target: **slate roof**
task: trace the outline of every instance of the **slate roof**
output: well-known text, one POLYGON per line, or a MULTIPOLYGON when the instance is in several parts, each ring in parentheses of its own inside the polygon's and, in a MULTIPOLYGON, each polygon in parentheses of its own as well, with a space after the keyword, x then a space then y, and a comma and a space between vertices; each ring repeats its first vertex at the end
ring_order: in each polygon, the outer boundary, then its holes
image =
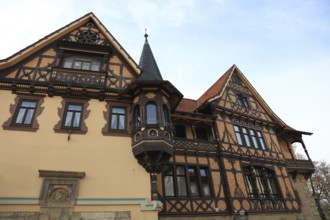
POLYGON ((141 68, 141 73, 137 80, 138 81, 163 81, 163 79, 159 70, 158 66, 154 57, 150 46, 147 38, 148 36, 149 35, 145 34, 145 41, 140 59, 139 64, 140 70, 141 68))

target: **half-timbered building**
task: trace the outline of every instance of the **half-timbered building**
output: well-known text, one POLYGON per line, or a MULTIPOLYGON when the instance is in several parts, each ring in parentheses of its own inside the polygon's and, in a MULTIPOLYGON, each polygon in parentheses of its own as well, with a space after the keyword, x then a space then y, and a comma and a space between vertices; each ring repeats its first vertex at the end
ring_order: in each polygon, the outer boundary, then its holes
POLYGON ((307 189, 307 182, 314 168, 301 136, 312 134, 294 129, 286 124, 274 113, 236 65, 231 66, 198 100, 186 99, 176 87, 163 78, 152 52, 146 33, 139 65, 135 62, 93 13, 89 13, 7 58, 0 61, 0 153, 0 219, 41 219, 161 219, 165 220, 202 219, 249 219, 254 220, 269 219, 280 220, 298 219, 305 220, 320 219, 313 199, 307 189), (306 160, 297 159, 291 146, 299 142, 306 152, 306 160))

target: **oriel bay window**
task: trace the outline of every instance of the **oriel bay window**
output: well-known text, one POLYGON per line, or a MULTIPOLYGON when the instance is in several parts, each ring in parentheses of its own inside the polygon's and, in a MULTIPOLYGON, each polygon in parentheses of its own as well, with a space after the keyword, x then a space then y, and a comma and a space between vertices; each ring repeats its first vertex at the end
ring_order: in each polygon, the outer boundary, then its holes
POLYGON ((148 102, 150 103, 147 103, 146 108, 146 118, 147 124, 157 124, 157 112, 156 103, 152 102, 148 102))
POLYGON ((267 149, 266 144, 261 131, 250 128, 243 127, 236 125, 234 125, 234 130, 237 141, 237 142, 239 145, 243 145, 249 147, 253 147, 257 149, 261 149, 265 150, 267 149))
POLYGON ((276 199, 280 198, 279 188, 273 171, 269 169, 263 167, 253 166, 248 166, 243 168, 244 177, 247 190, 250 198, 259 199, 276 199))
POLYGON ((204 167, 189 165, 172 165, 163 173, 164 195, 167 197, 208 197, 212 196, 211 185, 211 181, 209 173, 208 167, 204 167))
POLYGON ((170 118, 169 111, 166 105, 163 105, 163 119, 164 125, 165 127, 169 127, 170 125, 170 118))
POLYGON ((140 127, 141 125, 141 120, 140 111, 140 107, 141 106, 137 105, 134 107, 133 114, 133 128, 135 128, 135 129, 140 127))

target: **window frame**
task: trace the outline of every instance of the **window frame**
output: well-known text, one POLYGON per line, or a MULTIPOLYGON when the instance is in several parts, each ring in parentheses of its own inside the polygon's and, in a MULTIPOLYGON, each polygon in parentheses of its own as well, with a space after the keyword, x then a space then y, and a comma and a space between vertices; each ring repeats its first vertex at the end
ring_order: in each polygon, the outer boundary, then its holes
POLYGON ((243 146, 249 147, 260 150, 268 150, 268 148, 266 142, 264 138, 263 132, 260 130, 255 129, 247 127, 234 124, 233 127, 237 142, 238 145, 243 146), (244 130, 246 131, 248 132, 244 132, 244 130), (260 136, 257 135, 261 134, 260 135, 260 136))
POLYGON ((281 193, 279 182, 278 183, 277 177, 274 170, 265 167, 259 166, 243 166, 242 169, 243 177, 248 196, 251 199, 280 199, 282 198, 281 193))
POLYGON ((88 127, 87 127, 85 122, 88 117, 90 113, 90 110, 88 110, 89 105, 88 100, 89 99, 72 99, 64 98, 61 103, 61 107, 59 108, 58 109, 58 115, 60 119, 54 127, 53 130, 57 133, 69 133, 73 132, 77 134, 84 134, 88 131, 88 127), (82 109, 79 128, 71 127, 67 127, 63 126, 65 122, 66 118, 67 106, 71 104, 82 105, 82 109))
POLYGON ((127 111, 126 107, 120 106, 110 106, 109 117, 109 130, 114 131, 125 131, 127 128, 127 124, 126 126, 127 120, 127 111), (116 128, 112 128, 113 116, 116 116, 117 118, 116 128), (124 124, 122 129, 118 128, 120 127, 120 116, 124 116, 124 124), (113 111, 115 108, 124 110, 124 113, 114 113, 113 111))
POLYGON ((63 56, 60 67, 66 69, 75 70, 80 71, 78 70, 87 71, 98 72, 102 71, 102 66, 103 62, 102 62, 101 58, 97 58, 94 56, 82 54, 68 54, 64 56, 63 56), (71 63, 71 67, 65 67, 66 61, 70 59, 72 59, 71 63), (98 68, 97 70, 93 70, 93 62, 97 62, 98 64, 98 68), (84 63, 89 64, 91 64, 90 65, 89 69, 84 69, 83 67, 84 63), (76 62, 81 62, 80 68, 74 68, 76 62), (85 61, 83 60, 86 59, 85 61))
POLYGON ((129 105, 129 103, 118 103, 111 101, 111 103, 108 99, 106 105, 105 104, 106 111, 103 111, 103 118, 104 118, 106 122, 102 129, 102 134, 105 135, 112 136, 110 135, 123 136, 129 136, 129 128, 130 124, 128 123, 132 118, 131 114, 129 114, 130 110, 129 105), (115 108, 121 108, 125 110, 125 121, 124 126, 125 128, 121 130, 122 129, 111 129, 112 115, 112 109, 115 108))
POLYGON ((134 129, 136 129, 140 128, 142 124, 140 123, 142 123, 141 120, 141 114, 140 105, 135 105, 133 111, 133 125, 132 125, 134 129))
POLYGON ((251 108, 251 107, 248 96, 246 96, 242 94, 236 94, 237 103, 240 108, 246 107, 244 108, 249 109, 251 108))
POLYGON ((198 140, 209 141, 210 139, 210 134, 208 128, 207 128, 204 126, 195 126, 194 130, 195 130, 196 139, 198 140))
POLYGON ((187 138, 187 130, 185 125, 179 124, 175 124, 174 127, 174 132, 175 130, 174 135, 175 133, 174 137, 176 138, 180 138, 185 139, 187 138), (176 135, 182 131, 178 132, 177 133, 178 129, 179 128, 184 128, 181 130, 184 130, 183 134, 185 135, 179 137, 176 135))
POLYGON ((14 104, 10 104, 9 110, 11 114, 11 115, 2 125, 4 130, 10 130, 29 131, 34 132, 39 129, 39 124, 37 119, 39 115, 43 112, 44 107, 40 106, 44 103, 44 99, 45 95, 39 95, 21 94, 17 94, 17 95, 14 100, 14 104), (32 121, 28 124, 20 123, 16 123, 17 117, 22 104, 25 101, 32 101, 36 103, 33 114, 31 120, 32 121))
POLYGON ((78 103, 68 102, 65 104, 65 108, 63 116, 62 125, 62 129, 71 130, 80 130, 81 128, 83 112, 84 107, 83 103, 78 103), (81 110, 69 110, 70 106, 77 106, 81 107, 81 110), (68 126, 66 125, 68 117, 69 117, 69 113, 72 113, 70 125, 68 126), (75 126, 75 121, 77 114, 80 114, 78 124, 78 126, 75 126))
POLYGON ((17 107, 12 121, 12 125, 15 126, 32 126, 34 115, 35 117, 36 109, 38 104, 38 100, 28 99, 21 99, 17 107), (35 107, 23 106, 24 105, 22 104, 26 102, 34 103, 35 107), (18 122, 17 121, 20 114, 21 110, 23 110, 23 117, 20 123, 18 122), (33 110, 30 121, 27 124, 26 121, 29 114, 30 110, 33 110))
POLYGON ((164 104, 162 107, 162 111, 163 123, 164 127, 171 127, 170 115, 169 108, 164 104))
POLYGON ((156 102, 152 101, 150 101, 146 103, 145 108, 146 125, 153 126, 153 125, 157 125, 159 123, 158 114, 157 115, 158 111, 156 102), (150 109, 149 106, 153 106, 154 108, 155 109, 150 109), (153 113, 155 117, 153 118, 152 119, 153 113))
POLYGON ((185 164, 171 164, 166 171, 162 172, 163 195, 167 198, 211 198, 214 196, 212 178, 211 174, 210 169, 207 165, 185 164), (172 177, 172 182, 173 194, 168 195, 166 191, 165 177, 172 177), (197 194, 193 195, 192 190, 192 179, 195 179, 196 187, 198 195, 197 194), (205 194, 203 187, 203 183, 207 183, 209 194, 205 194), (197 174, 193 177, 189 175, 189 169, 194 169, 197 174), (201 170, 205 170, 206 178, 201 176, 201 170), (184 174, 179 173, 177 172, 179 168, 183 168, 184 174), (180 185, 186 188, 179 190, 179 182, 184 182, 180 185), (178 181, 180 177, 182 180, 178 181))

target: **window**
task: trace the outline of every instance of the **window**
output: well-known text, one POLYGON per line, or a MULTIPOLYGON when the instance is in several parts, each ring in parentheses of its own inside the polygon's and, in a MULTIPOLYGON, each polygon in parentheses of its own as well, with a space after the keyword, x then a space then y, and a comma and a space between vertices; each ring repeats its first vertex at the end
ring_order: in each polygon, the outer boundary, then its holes
POLYGON ((266 145, 261 131, 257 131, 257 135, 261 146, 263 148, 261 149, 266 149, 266 145))
POLYGON ((182 197, 208 197, 212 196, 211 186, 210 184, 211 182, 208 168, 206 167, 193 166, 181 165, 172 165, 168 170, 163 173, 163 180, 165 195, 169 197, 175 197, 173 196, 182 197))
POLYGON ((30 126, 32 123, 32 119, 33 119, 37 104, 37 101, 33 100, 22 100, 15 114, 14 118, 13 125, 17 125, 30 126))
POLYGON ((163 115, 164 125, 165 127, 169 127, 170 126, 170 122, 169 111, 166 105, 163 105, 163 115))
POLYGON ((141 106, 137 105, 134 107, 133 116, 133 127, 136 128, 137 128, 141 127, 141 123, 140 112, 140 107, 141 106))
POLYGON ((238 105, 241 107, 251 108, 250 107, 250 106, 249 102, 248 97, 244 96, 240 94, 237 94, 236 96, 238 105))
POLYGON ((157 124, 157 117, 156 104, 152 102, 149 102, 146 106, 146 112, 147 124, 157 124))
POLYGON ((196 134, 196 138, 199 139, 204 140, 208 140, 208 133, 206 128, 202 127, 196 127, 195 130, 196 134))
POLYGON ((96 59, 88 57, 80 56, 69 56, 64 59, 62 67, 66 68, 82 70, 98 71, 100 70, 101 62, 96 59))
POLYGON ((248 129, 243 127, 242 129, 244 137, 245 142, 248 147, 251 147, 251 144, 249 138, 248 129))
POLYGON ((175 137, 180 138, 186 138, 186 129, 184 125, 176 125, 174 126, 175 128, 175 137))
POLYGON ((235 133, 237 141, 239 145, 243 145, 243 141, 241 132, 239 127, 235 125, 234 128, 235 133))
MULTIPOLYGON (((129 136, 128 129, 129 124, 127 123, 128 121, 128 117, 127 112, 130 112, 129 107, 124 103, 120 102, 122 103, 107 102, 106 104, 106 108, 107 110, 103 112, 103 116, 106 122, 102 129, 102 134, 108 136, 112 135, 121 136, 129 136)), ((133 114, 133 118, 135 121, 135 117, 133 114)), ((134 111, 136 111, 136 106, 134 111)))
POLYGON ((58 109, 58 114, 60 118, 58 122, 54 127, 54 131, 57 132, 62 133, 66 133, 74 131, 74 133, 83 134, 87 132, 87 127, 85 123, 85 119, 89 116, 90 110, 87 110, 88 106, 89 106, 88 101, 89 100, 75 99, 64 99, 61 104, 62 104, 62 107, 58 109))
POLYGON ((257 167, 249 166, 243 168, 244 177, 248 194, 250 198, 260 199, 269 198, 279 198, 280 196, 279 192, 279 188, 273 172, 272 170, 262 167, 257 167))
POLYGON ((115 130, 125 130, 126 128, 125 124, 126 112, 125 108, 121 107, 112 107, 111 110, 111 118, 110 129, 115 130))
POLYGON ((243 107, 244 103, 243 105, 243 99, 242 95, 236 95, 237 97, 237 102, 240 107, 243 107))
POLYGON ((37 121, 37 117, 42 113, 43 107, 40 106, 43 102, 43 97, 45 96, 35 95, 32 96, 28 95, 19 95, 15 98, 15 102, 14 104, 10 106, 10 110, 11 116, 8 120, 3 123, 3 128, 9 130, 18 130, 31 131, 35 131, 38 129, 39 125, 37 121))
POLYGON ((81 104, 72 104, 68 103, 66 106, 66 108, 63 123, 64 121, 63 128, 68 129, 79 129, 81 124, 81 119, 82 115, 83 105, 81 104))
POLYGON ((248 147, 253 147, 257 149, 261 149, 266 150, 267 148, 261 131, 255 130, 250 128, 242 127, 235 125, 234 124, 235 137, 236 135, 237 143, 240 145, 244 145, 248 147))

